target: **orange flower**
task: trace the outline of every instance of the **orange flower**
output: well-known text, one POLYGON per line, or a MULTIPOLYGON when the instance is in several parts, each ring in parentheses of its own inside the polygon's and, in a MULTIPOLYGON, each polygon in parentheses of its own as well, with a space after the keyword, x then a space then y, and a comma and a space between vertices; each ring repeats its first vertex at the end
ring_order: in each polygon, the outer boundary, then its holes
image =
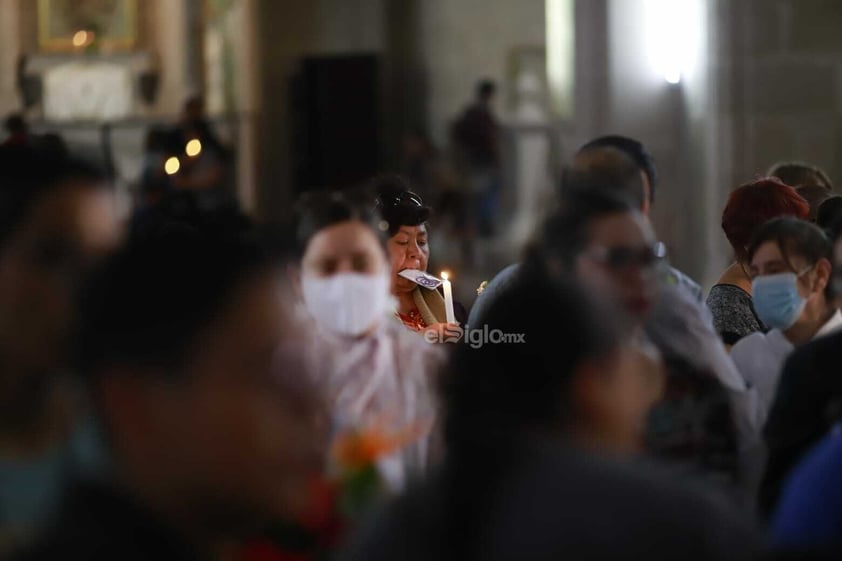
POLYGON ((340 466, 354 471, 376 463, 378 459, 394 452, 422 437, 428 430, 427 423, 417 422, 400 430, 394 431, 388 431, 384 423, 375 423, 368 428, 358 431, 352 431, 339 435, 334 442, 332 456, 340 466))

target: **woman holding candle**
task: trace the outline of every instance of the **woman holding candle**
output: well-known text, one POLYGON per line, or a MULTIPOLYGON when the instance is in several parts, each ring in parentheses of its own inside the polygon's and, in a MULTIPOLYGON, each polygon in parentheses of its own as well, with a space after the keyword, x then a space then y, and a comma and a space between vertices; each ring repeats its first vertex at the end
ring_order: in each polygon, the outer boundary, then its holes
MULTIPOLYGON (((424 288, 398 274, 406 269, 427 271, 429 252, 427 222, 431 212, 418 195, 409 190, 405 182, 398 176, 386 176, 375 179, 373 186, 377 193, 377 207, 383 219, 388 236, 387 248, 391 263, 391 291, 397 300, 397 316, 407 328, 418 332, 435 331, 441 340, 460 336, 458 323, 465 324, 467 314, 460 304, 452 302, 452 291, 451 296, 452 317, 448 317, 448 304, 442 292, 424 288)), ((451 281, 446 279, 441 289, 446 291, 451 281)))

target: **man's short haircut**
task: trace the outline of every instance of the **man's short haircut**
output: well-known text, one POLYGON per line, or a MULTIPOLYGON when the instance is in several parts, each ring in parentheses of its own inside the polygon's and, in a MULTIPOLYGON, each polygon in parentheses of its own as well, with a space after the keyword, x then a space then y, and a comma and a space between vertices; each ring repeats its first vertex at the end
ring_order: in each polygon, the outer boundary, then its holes
POLYGON ((606 146, 583 151, 577 154, 572 168, 565 171, 563 182, 563 189, 567 191, 574 190, 583 190, 596 188, 618 192, 623 197, 634 203, 638 209, 643 209, 647 196, 646 189, 639 169, 633 159, 624 152, 614 147, 606 146))
POLYGON ((650 187, 650 203, 654 202, 655 196, 655 191, 658 180, 657 169, 655 165, 654 159, 648 151, 643 143, 635 139, 619 135, 605 135, 592 140, 585 144, 579 149, 579 153, 596 148, 610 147, 620 150, 632 159, 640 170, 646 174, 650 187))

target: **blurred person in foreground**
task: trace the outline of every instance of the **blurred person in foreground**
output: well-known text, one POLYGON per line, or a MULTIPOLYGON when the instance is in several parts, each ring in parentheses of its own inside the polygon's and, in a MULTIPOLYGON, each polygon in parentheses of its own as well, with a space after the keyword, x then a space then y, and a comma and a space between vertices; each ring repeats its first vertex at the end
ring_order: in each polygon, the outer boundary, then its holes
POLYGON ((96 431, 90 422, 85 398, 67 374, 67 344, 75 314, 73 292, 88 270, 120 241, 121 231, 114 196, 103 174, 97 168, 82 161, 21 146, 0 147, 0 553, 26 542, 55 509, 64 481, 74 473, 99 469, 101 461, 96 431))
MULTIPOLYGON (((784 364, 764 430, 764 436, 769 455, 760 495, 762 509, 767 513, 773 510, 778 501, 782 486, 793 469, 818 442, 842 421, 842 386, 838 373, 842 358, 842 333, 836 332, 806 343, 791 354, 784 364)), ((837 223, 830 233, 833 244, 833 272, 830 282, 837 297, 834 303, 837 308, 840 303, 838 295, 842 293, 842 223, 837 223)), ((829 448, 837 445, 828 444, 829 448)))
POLYGON ((77 365, 87 384, 107 435, 113 469, 99 478, 79 480, 68 495, 51 531, 21 559, 216 559, 259 532, 271 521, 297 518, 309 508, 311 479, 319 474, 323 464, 317 422, 318 409, 300 352, 305 334, 283 297, 282 269, 245 235, 227 236, 176 223, 159 234, 137 239, 108 260, 84 288, 76 346, 77 365))
MULTIPOLYGON (((668 267, 663 244, 656 243, 648 218, 639 211, 647 197, 641 166, 618 148, 606 146, 585 150, 583 160, 567 174, 562 199, 572 210, 557 213, 558 230, 539 231, 538 239, 547 254, 566 255, 557 268, 575 275, 590 285, 603 287, 606 297, 620 298, 642 341, 659 349, 667 367, 666 397, 653 413, 648 434, 649 452, 666 457, 731 485, 743 479, 742 473, 759 442, 755 400, 727 354, 711 323, 710 316, 692 282, 678 282, 675 278, 686 278, 668 267), (603 261, 584 267, 576 258, 580 253, 603 261), (584 203, 577 208, 576 199, 584 203)), ((493 303, 500 291, 516 279, 520 265, 513 265, 499 273, 475 302, 468 325, 482 326, 484 310, 493 303)))
MULTIPOLYGON (((627 199, 647 220, 654 202, 657 183, 657 169, 650 153, 640 141, 620 135, 608 135, 593 139, 581 147, 575 156, 572 167, 565 171, 562 187, 562 197, 566 192, 599 189, 612 191, 627 199)), ((485 289, 472 307, 468 323, 477 326, 484 310, 490 302, 497 286, 505 285, 516 273, 518 267, 513 265, 502 270, 485 289)), ((671 266, 665 266, 661 272, 660 284, 676 286, 681 292, 698 301, 704 300, 700 286, 687 276, 671 266)))
POLYGON ((838 425, 815 446, 793 470, 784 485, 780 502, 775 511, 770 524, 770 531, 773 548, 799 559, 838 559, 842 553, 842 487, 839 480, 839 474, 842 467, 842 438, 838 425))
MULTIPOLYGON (((552 276, 572 273, 583 284, 596 290, 601 299, 616 303, 626 315, 632 338, 644 353, 654 344, 665 367, 664 396, 659 395, 646 425, 646 451, 652 455, 667 460, 692 476, 700 476, 726 483, 730 492, 740 480, 738 447, 747 443, 738 441, 737 430, 741 432, 743 441, 750 440, 746 407, 741 394, 720 380, 726 376, 738 377, 715 334, 699 312, 698 300, 672 285, 661 286, 659 282, 664 264, 664 255, 644 217, 615 193, 589 188, 581 192, 568 194, 559 210, 547 220, 538 237, 539 252, 532 258, 544 263, 552 276)), ((621 316, 614 316, 614 322, 621 322, 621 316)))
MULTIPOLYGON (((643 143, 638 140, 620 135, 606 135, 594 139, 582 146, 574 157, 573 172, 579 174, 613 175, 625 176, 621 182, 625 187, 624 191, 639 207, 641 213, 649 218, 653 209, 658 181, 657 169, 653 158, 643 143), (639 177, 639 183, 635 181, 634 174, 639 177)), ((701 287, 689 277, 674 267, 669 267, 665 281, 676 286, 699 300, 703 300, 703 293, 701 287)))
POLYGON ((396 317, 391 293, 392 273, 386 250, 386 236, 369 198, 355 197, 350 193, 309 193, 299 204, 297 233, 299 264, 295 276, 305 310, 315 324, 312 343, 308 351, 315 362, 315 381, 330 415, 334 447, 357 437, 378 438, 391 441, 390 448, 369 459, 390 492, 400 491, 409 480, 422 474, 431 460, 430 439, 436 415, 433 387, 443 356, 443 350, 406 329, 396 317))
POLYGON ((345 558, 352 560, 452 560, 649 559, 750 559, 756 545, 751 530, 724 506, 675 484, 668 478, 622 458, 639 446, 640 428, 651 402, 651 380, 627 347, 627 337, 610 318, 617 312, 600 305, 570 281, 529 271, 519 276, 492 304, 487 316, 488 327, 519 339, 476 346, 461 345, 455 350, 444 383, 447 455, 444 467, 432 478, 393 503, 359 537, 345 558), (561 318, 547 330, 548 318, 561 318))
POLYGON ((738 187, 730 194, 722 215, 722 228, 734 252, 734 261, 723 273, 708 294, 707 304, 713 314, 714 326, 728 348, 752 333, 769 331, 769 327, 758 316, 753 306, 752 295, 752 281, 748 270, 749 262, 748 249, 755 234, 760 227, 773 218, 788 216, 806 220, 809 215, 809 205, 792 187, 775 178, 762 178, 738 187))

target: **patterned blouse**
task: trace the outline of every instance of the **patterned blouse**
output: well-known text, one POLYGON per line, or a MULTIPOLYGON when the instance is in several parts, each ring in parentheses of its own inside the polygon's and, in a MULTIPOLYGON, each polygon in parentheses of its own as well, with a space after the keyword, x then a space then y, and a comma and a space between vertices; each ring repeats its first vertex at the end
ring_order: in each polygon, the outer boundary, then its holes
POLYGON ((717 284, 711 289, 706 302, 713 316, 714 327, 726 345, 733 345, 742 338, 755 332, 765 332, 769 329, 759 320, 753 308, 751 296, 742 289, 734 285, 726 284, 717 284))
POLYGON ((400 319, 404 326, 414 331, 422 331, 428 327, 421 314, 416 307, 407 314, 396 312, 396 316, 400 319))

